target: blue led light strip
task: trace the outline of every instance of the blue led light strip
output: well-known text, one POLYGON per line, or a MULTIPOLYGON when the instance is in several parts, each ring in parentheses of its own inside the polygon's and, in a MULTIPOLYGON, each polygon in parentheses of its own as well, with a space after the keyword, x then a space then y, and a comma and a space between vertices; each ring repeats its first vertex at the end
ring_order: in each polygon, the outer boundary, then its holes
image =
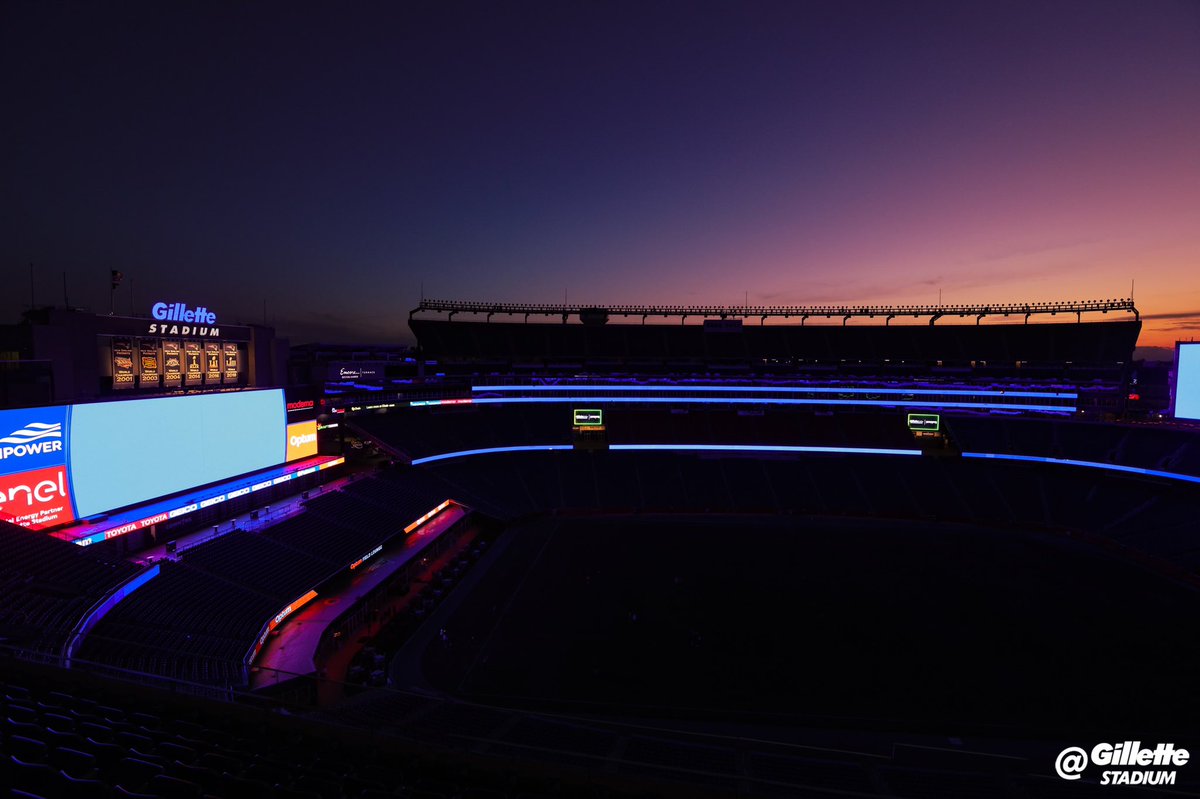
MULTIPOLYGON (((716 451, 782 453, 828 453, 870 455, 921 455, 921 450, 822 446, 730 444, 612 444, 608 449, 620 451, 716 451)), ((1190 475, 1159 470, 1080 460, 1034 456, 965 452, 961 456, 965 458, 1006 460, 1057 464, 1091 468, 1163 478, 1192 483, 1200 484, 1200 476, 1190 475)), ((412 465, 471 456, 512 452, 539 451, 564 451, 573 449, 573 445, 521 445, 465 450, 440 454, 412 460, 412 465)))
POLYGON ((430 456, 413 460, 411 465, 419 465, 436 461, 470 456, 508 452, 539 451, 560 451, 573 449, 573 445, 517 445, 513 446, 486 448, 457 451, 430 456))
POLYGON ((786 405, 838 405, 925 408, 960 408, 1071 412, 1075 411, 1074 405, 1037 405, 940 401, 868 400, 834 399, 794 399, 762 397, 751 398, 731 397, 620 397, 570 396, 566 397, 518 397, 476 398, 472 400, 471 405, 514 403, 659 403, 682 404, 763 404, 786 405))
MULTIPOLYGON (((823 446, 715 444, 613 444, 608 449, 623 451, 715 451, 789 453, 825 453, 891 455, 921 455, 921 450, 823 446)), ((574 449, 573 445, 520 445, 456 451, 412 460, 412 466, 443 460, 479 455, 513 452, 540 451, 565 451, 574 449)))
POLYGON ((74 631, 65 651, 66 667, 70 669, 70 661, 83 639, 100 620, 118 604, 135 591, 160 574, 161 566, 156 563, 116 588, 99 603, 83 618, 74 631))
POLYGON ((1100 469, 1170 479, 1180 481, 1200 484, 1200 476, 1196 476, 1153 469, 1098 462, 1037 456, 1018 455, 987 453, 963 452, 961 457, 968 458, 1008 460, 1026 462, 1048 463, 1100 469))
POLYGON ((677 386, 651 385, 538 385, 472 386, 472 392, 485 393, 492 391, 625 391, 630 392, 685 391, 718 392, 726 393, 737 392, 823 393, 973 396, 1007 396, 1061 399, 1078 399, 1077 392, 1050 392, 950 389, 862 388, 840 387, 802 387, 790 386, 782 387, 760 386, 719 386, 682 384, 677 386))
POLYGON ((644 451, 747 451, 751 452, 810 453, 867 454, 880 455, 920 455, 922 451, 913 449, 901 449, 825 446, 785 445, 702 444, 614 444, 609 446, 609 450, 644 451))

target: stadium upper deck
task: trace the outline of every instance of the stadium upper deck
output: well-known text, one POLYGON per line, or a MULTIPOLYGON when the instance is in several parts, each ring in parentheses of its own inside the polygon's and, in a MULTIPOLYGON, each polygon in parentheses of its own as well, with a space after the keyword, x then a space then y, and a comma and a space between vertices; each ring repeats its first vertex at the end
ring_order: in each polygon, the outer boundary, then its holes
POLYGON ((659 367, 703 364, 787 367, 856 362, 879 365, 901 363, 911 368, 950 366, 1016 368, 1043 365, 1064 365, 1115 368, 1130 362, 1142 322, 1131 299, 1093 301, 989 305, 797 306, 599 306, 469 302, 424 300, 410 314, 409 324, 425 356, 444 362, 492 362, 501 367, 527 363, 659 367), (649 319, 678 320, 678 324, 646 324, 649 319), (1089 321, 1110 314, 1127 316, 1119 320, 1089 321), (1056 320, 1060 315, 1075 318, 1066 323, 1056 320), (966 324, 946 323, 942 320, 963 320, 966 324))

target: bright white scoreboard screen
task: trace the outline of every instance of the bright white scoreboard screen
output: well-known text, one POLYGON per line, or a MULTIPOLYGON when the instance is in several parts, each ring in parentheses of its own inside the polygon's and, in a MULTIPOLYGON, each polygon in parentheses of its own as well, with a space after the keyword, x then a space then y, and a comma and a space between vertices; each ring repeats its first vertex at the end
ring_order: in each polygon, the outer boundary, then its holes
POLYGON ((1175 377, 1172 387, 1172 401, 1173 415, 1180 419, 1200 420, 1200 342, 1192 343, 1177 343, 1175 377))
POLYGON ((52 527, 317 454, 316 421, 288 424, 283 390, 261 390, 0 411, 0 518, 33 529, 52 527))

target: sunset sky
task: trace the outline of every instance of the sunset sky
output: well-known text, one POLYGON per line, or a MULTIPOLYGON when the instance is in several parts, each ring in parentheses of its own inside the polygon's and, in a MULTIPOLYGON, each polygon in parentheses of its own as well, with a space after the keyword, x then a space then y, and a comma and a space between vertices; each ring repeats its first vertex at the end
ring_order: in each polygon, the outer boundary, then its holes
POLYGON ((64 272, 71 304, 107 312, 109 269, 126 274, 115 308, 142 312, 158 299, 208 306, 229 320, 270 320, 294 340, 404 341, 407 313, 420 297, 491 300, 718 303, 918 303, 1050 300, 1126 297, 1133 281, 1145 324, 1141 345, 1163 346, 1200 335, 1200 3, 1167 1, 939 3, 763 2, 336 3, 56 4, 13 1, 0 9, 0 62, 5 110, 0 246, 6 289, 0 297, 0 321, 13 322, 30 303, 30 263, 36 304, 63 303, 64 272))

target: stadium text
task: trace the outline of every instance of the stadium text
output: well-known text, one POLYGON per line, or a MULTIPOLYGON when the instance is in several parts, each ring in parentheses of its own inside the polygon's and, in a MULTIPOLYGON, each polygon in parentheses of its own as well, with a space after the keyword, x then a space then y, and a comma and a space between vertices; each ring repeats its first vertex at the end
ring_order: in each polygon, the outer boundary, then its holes
POLYGON ((220 327, 213 327, 182 325, 173 325, 150 323, 148 331, 149 334, 176 335, 220 336, 220 327))

